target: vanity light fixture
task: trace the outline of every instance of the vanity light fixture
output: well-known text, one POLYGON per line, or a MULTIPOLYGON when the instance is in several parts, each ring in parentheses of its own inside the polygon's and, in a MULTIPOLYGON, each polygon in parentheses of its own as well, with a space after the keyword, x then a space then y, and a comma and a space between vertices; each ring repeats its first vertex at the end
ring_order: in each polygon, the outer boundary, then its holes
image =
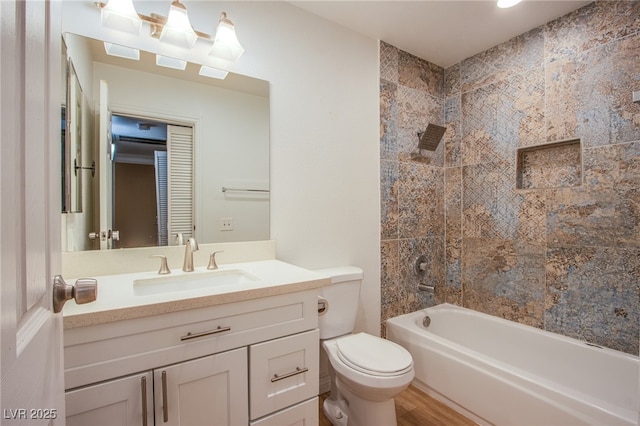
POLYGON ((191 48, 199 37, 209 40, 213 38, 208 34, 199 32, 194 30, 189 21, 186 8, 179 0, 173 0, 170 7, 168 17, 153 13, 149 16, 137 13, 131 0, 110 0, 106 3, 97 1, 93 4, 101 10, 102 24, 112 29, 139 34, 142 20, 150 25, 151 36, 172 44, 182 47, 191 48), (131 25, 120 24, 121 20, 126 18, 137 25, 131 25))
POLYGON ((497 0, 497 6, 501 8, 508 8, 513 6, 519 3, 522 0, 497 0))
MULTIPOLYGON (((178 0, 173 0, 167 18, 153 13, 149 16, 137 13, 133 4, 133 0, 108 0, 108 3, 94 2, 95 6, 101 9, 102 24, 112 29, 139 34, 142 20, 150 25, 151 35, 159 40, 182 48, 192 49, 199 37, 213 43, 207 59, 207 66, 202 66, 199 74, 208 77, 224 79, 229 72, 225 71, 235 64, 244 51, 236 36, 234 24, 227 16, 226 12, 221 13, 216 32, 215 37, 194 30, 190 23, 185 6, 178 0)), ((139 59, 139 52, 131 48, 105 43, 105 50, 110 54, 135 59, 139 59), (129 49, 127 53, 122 49, 129 49)), ((162 66, 183 70, 186 68, 186 61, 180 60, 160 55, 156 56, 156 64, 162 66)))
POLYGON ((219 21, 217 28, 213 46, 210 52, 210 56, 214 63, 213 65, 219 68, 229 68, 238 60, 245 50, 240 44, 237 38, 233 22, 227 17, 226 12, 222 12, 219 21))
POLYGON ((136 11, 132 0, 108 0, 107 4, 101 3, 96 3, 101 9, 101 21, 103 25, 116 30, 137 34, 140 32, 141 24, 141 20, 136 11))

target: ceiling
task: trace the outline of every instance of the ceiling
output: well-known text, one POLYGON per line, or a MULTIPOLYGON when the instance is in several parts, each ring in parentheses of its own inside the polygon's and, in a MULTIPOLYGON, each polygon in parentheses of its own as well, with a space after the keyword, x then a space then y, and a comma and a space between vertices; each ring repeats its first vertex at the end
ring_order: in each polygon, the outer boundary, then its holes
POLYGON ((382 40, 400 49, 445 68, 577 9, 591 2, 575 0, 525 0, 510 9, 501 9, 496 6, 495 0, 480 0, 460 1, 456 0, 378 1, 365 0, 347 1, 302 1, 290 1, 290 3, 309 12, 351 29, 368 37, 382 40))

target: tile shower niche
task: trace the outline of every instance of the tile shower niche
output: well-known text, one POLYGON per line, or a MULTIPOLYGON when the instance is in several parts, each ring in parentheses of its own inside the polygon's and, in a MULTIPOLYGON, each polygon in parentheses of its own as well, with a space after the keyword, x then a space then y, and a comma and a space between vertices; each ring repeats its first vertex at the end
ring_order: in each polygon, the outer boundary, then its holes
POLYGON ((581 186, 582 181, 582 171, 581 148, 579 139, 548 143, 524 148, 517 149, 517 189, 537 189, 571 187, 581 186))

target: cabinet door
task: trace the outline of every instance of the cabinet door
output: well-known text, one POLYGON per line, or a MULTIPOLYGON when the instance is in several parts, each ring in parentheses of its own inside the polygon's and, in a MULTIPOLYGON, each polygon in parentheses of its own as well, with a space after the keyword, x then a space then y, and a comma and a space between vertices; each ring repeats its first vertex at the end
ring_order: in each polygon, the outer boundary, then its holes
POLYGON ((90 425, 94 426, 129 425, 137 425, 150 426, 154 425, 153 412, 153 387, 151 371, 94 385, 66 392, 65 398, 66 404, 66 426, 72 426, 76 425, 81 426, 90 425))
POLYGON ((248 407, 247 348, 238 349, 154 370, 155 409, 156 423, 160 425, 248 425, 248 407))

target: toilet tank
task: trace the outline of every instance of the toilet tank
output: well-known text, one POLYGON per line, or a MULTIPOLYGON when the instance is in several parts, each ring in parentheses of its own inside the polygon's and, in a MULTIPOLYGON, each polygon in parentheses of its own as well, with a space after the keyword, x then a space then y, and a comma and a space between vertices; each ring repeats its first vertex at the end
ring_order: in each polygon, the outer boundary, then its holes
POLYGON ((345 266, 316 270, 316 272, 331 278, 331 284, 323 287, 319 290, 319 295, 328 301, 328 309, 318 317, 320 334, 320 339, 328 339, 351 333, 355 326, 359 297, 359 293, 363 275, 362 269, 354 266, 345 266))

